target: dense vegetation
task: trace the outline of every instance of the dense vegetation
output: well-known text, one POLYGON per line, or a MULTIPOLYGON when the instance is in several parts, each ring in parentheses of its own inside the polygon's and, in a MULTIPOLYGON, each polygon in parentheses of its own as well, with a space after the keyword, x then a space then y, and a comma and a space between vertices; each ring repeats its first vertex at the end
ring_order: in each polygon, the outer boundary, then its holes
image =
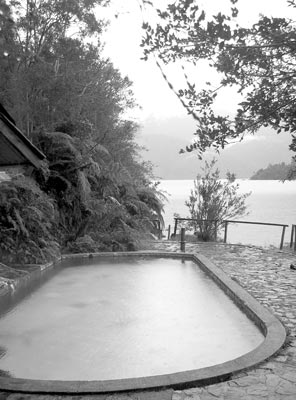
POLYGON ((110 61, 102 58, 100 38, 104 23, 96 18, 95 7, 104 6, 107 2, 103 0, 42 0, 0 1, 0 101, 8 110, 20 128, 47 157, 42 170, 35 171, 29 176, 18 176, 10 182, 1 183, 0 200, 0 239, 1 261, 6 262, 42 262, 56 257, 60 251, 132 250, 140 246, 142 240, 154 230, 153 219, 161 219, 162 206, 157 188, 152 182, 151 166, 141 161, 135 138, 138 127, 136 123, 126 118, 126 114, 136 106, 133 96, 131 82, 117 71, 110 61))
MULTIPOLYGON (((229 142, 242 140, 246 133, 253 133, 263 126, 270 126, 278 132, 285 131, 291 134, 291 151, 296 152, 295 81, 295 68, 296 64, 295 49, 295 19, 261 16, 252 26, 243 26, 237 18, 240 14, 238 0, 229 0, 228 12, 221 11, 211 16, 205 10, 206 5, 198 0, 177 0, 163 7, 156 1, 142 0, 144 38, 142 44, 144 51, 144 58, 153 57, 162 71, 164 77, 183 105, 196 122, 195 142, 186 147, 187 151, 197 150, 200 157, 205 150, 212 146, 217 149, 224 148, 229 142), (228 115, 217 112, 215 105, 220 93, 223 95, 223 89, 231 87, 243 96, 235 114, 231 108, 228 115), (167 76, 165 66, 171 63, 176 63, 182 67, 186 84, 179 89, 176 82, 167 76), (203 73, 197 67, 206 65, 218 72, 216 81, 203 83, 203 73), (155 20, 150 16, 155 10, 155 20)), ((296 7, 296 0, 286 0, 292 14, 296 7)))
MULTIPOLYGON (((263 169, 259 169, 255 174, 251 176, 250 180, 284 180, 289 178, 289 176, 293 170, 294 166, 293 165, 289 165, 282 162, 283 163, 273 164, 269 164, 268 167, 267 167, 263 169)), ((295 175, 294 178, 295 180, 295 175)))

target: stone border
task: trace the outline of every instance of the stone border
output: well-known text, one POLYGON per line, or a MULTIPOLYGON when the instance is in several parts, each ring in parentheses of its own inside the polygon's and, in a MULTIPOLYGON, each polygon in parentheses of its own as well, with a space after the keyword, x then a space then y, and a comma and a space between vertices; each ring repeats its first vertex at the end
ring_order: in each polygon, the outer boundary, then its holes
POLYGON ((265 340, 256 348, 250 352, 235 359, 209 367, 169 374, 136 378, 99 381, 52 381, 0 377, 0 389, 4 391, 39 393, 69 393, 74 394, 107 393, 129 391, 170 388, 180 389, 211 384, 231 378, 234 373, 247 369, 265 360, 273 355, 284 345, 286 338, 286 331, 280 321, 234 281, 205 257, 199 254, 198 256, 190 253, 179 253, 152 251, 138 252, 106 253, 99 253, 64 255, 61 259, 77 258, 81 257, 86 258, 100 257, 143 256, 160 257, 183 258, 190 259, 197 263, 224 291, 237 305, 257 326, 265 336, 265 340))

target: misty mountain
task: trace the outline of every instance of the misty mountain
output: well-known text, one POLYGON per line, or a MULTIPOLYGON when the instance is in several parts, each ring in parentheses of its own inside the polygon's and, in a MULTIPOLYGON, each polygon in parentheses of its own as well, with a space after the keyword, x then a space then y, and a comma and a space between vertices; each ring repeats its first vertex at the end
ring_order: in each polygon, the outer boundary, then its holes
MULTIPOLYGON (((167 120, 155 120, 151 119, 143 125, 141 136, 137 142, 146 147, 147 151, 142 152, 144 159, 152 162, 155 166, 154 171, 156 176, 163 179, 194 179, 203 164, 198 158, 195 152, 189 153, 179 154, 179 150, 189 144, 193 137, 194 127, 194 122, 188 118, 175 118, 167 120)), ((266 129, 253 136, 246 137, 242 142, 229 145, 218 154, 214 152, 208 152, 204 158, 209 160, 214 157, 218 159, 218 166, 221 172, 221 176, 225 176, 227 171, 235 173, 238 178, 248 178, 258 170, 265 167, 269 164, 274 164, 284 162, 289 164, 293 154, 289 149, 289 145, 291 141, 291 136, 287 133, 277 134, 271 130, 266 129)))

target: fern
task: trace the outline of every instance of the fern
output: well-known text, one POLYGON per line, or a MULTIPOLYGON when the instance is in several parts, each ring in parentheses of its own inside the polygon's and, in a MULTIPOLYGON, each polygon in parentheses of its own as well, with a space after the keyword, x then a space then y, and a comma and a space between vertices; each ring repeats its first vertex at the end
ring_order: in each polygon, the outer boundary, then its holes
POLYGON ((32 179, 25 177, 18 178, 1 184, 0 209, 1 216, 0 221, 0 249, 1 261, 9 263, 21 263, 42 262, 47 260, 42 250, 42 247, 50 251, 57 256, 58 252, 57 245, 53 245, 56 226, 56 210, 52 199, 43 192, 40 189, 32 179))

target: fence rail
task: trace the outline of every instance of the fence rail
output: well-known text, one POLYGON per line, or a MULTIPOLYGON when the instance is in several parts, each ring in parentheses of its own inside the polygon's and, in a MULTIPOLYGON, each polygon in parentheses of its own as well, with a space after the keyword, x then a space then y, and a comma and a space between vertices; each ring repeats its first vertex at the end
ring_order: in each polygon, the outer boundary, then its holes
POLYGON ((260 225, 273 226, 277 226, 282 227, 282 231, 280 245, 280 249, 282 249, 283 248, 285 233, 286 228, 290 225, 285 224, 271 223, 258 222, 250 221, 244 221, 228 220, 224 220, 223 223, 225 224, 224 233, 224 243, 228 242, 227 241, 227 232, 228 224, 231 223, 249 224, 254 225, 260 225))
MULTIPOLYGON (((221 224, 224 224, 224 243, 226 243, 227 239, 228 227, 230 223, 248 224, 255 225, 277 226, 282 227, 282 231, 280 245, 280 249, 284 248, 283 247, 286 228, 290 225, 285 224, 271 223, 263 222, 247 221, 227 220, 223 220, 221 224)), ((215 241, 217 238, 218 220, 197 219, 183 218, 179 217, 178 218, 174 218, 175 222, 174 229, 174 235, 177 235, 178 222, 185 221, 191 221, 199 223, 206 222, 213 222, 215 225, 215 241)), ((294 250, 296 250, 296 225, 292 225, 290 247, 292 247, 294 237, 295 239, 294 246, 294 250)))

